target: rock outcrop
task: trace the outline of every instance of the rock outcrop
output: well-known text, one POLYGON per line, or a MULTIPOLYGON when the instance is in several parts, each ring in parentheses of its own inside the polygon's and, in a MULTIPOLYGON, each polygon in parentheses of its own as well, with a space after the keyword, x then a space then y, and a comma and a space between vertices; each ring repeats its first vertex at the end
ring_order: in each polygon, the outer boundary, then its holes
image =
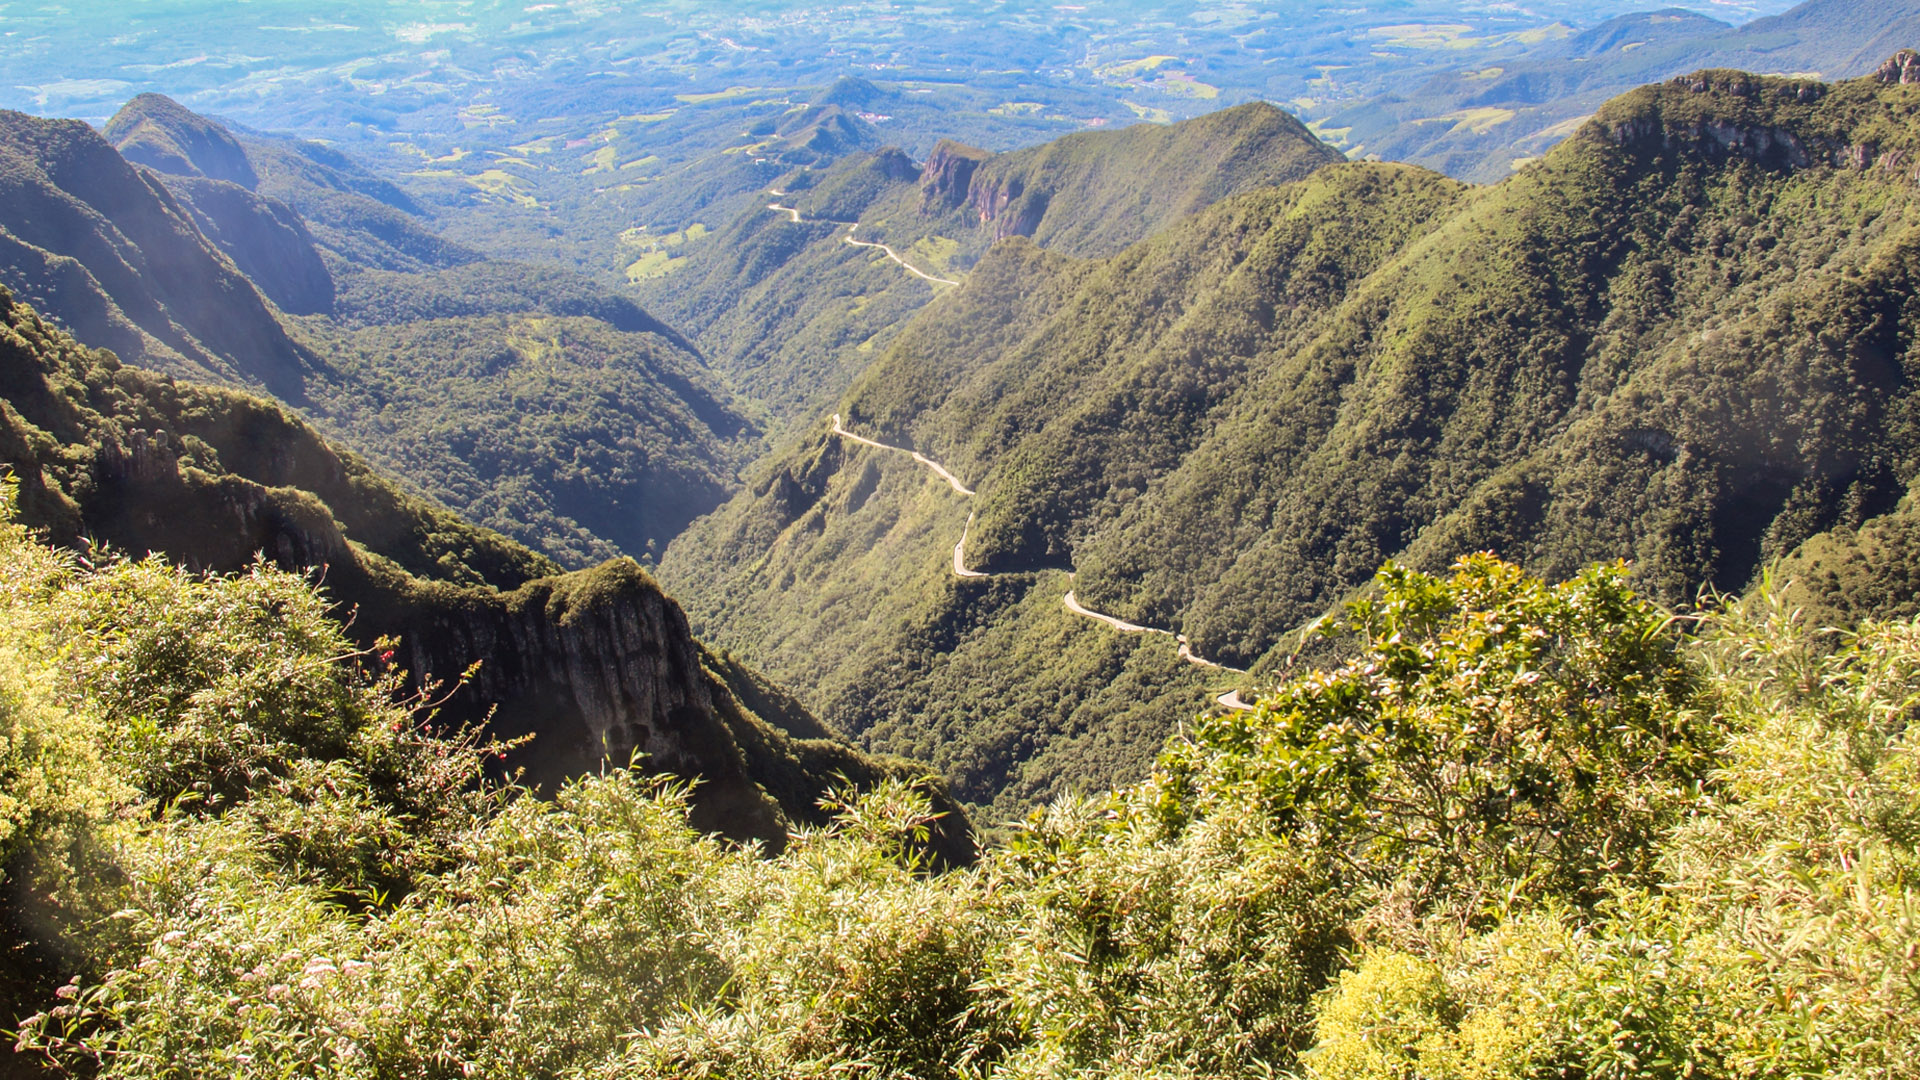
POLYGON ((1883 63, 1875 72, 1875 78, 1884 83, 1897 84, 1909 84, 1920 83, 1920 54, 1912 49, 1902 49, 1883 63))
MULTIPOLYGON (((634 561, 618 558, 591 570, 563 574, 548 559, 398 491, 276 405, 244 394, 179 382, 123 366, 108 353, 87 349, 0 290, 0 463, 18 479, 20 515, 55 543, 136 553, 156 551, 198 570, 240 571, 257 558, 319 575, 361 642, 399 637, 399 658, 418 686, 457 688, 438 714, 449 726, 486 722, 496 736, 532 738, 505 763, 540 787, 640 756, 644 767, 695 783, 693 822, 702 829, 779 848, 792 824, 820 822, 819 800, 831 787, 926 773, 916 766, 869 757, 834 738, 787 697, 693 639, 684 613, 634 561)), ((964 816, 940 788, 935 799, 949 812, 932 843, 942 860, 965 861, 972 851, 964 816)))
POLYGON ((923 213, 957 209, 967 203, 973 178, 978 167, 992 156, 990 152, 945 139, 937 143, 925 162, 920 179, 923 213))
POLYGON ((1105 257, 1234 193, 1301 179, 1320 167, 1343 160, 1341 154, 1276 106, 1253 102, 1169 125, 1141 124, 1115 131, 1079 132, 1041 145, 996 155, 948 141, 937 144, 922 171, 920 211, 925 216, 959 213, 990 242, 1025 235, 1053 252, 1083 257, 1105 257))

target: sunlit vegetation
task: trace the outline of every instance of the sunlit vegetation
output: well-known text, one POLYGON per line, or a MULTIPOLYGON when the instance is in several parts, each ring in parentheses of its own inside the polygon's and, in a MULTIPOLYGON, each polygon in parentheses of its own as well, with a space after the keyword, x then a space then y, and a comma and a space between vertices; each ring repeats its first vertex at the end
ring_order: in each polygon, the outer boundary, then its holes
POLYGON ((657 235, 641 228, 629 229, 621 234, 621 243, 637 253, 637 257, 627 265, 625 273, 628 280, 634 283, 663 276, 686 266, 686 252, 679 250, 706 237, 710 231, 705 224, 696 222, 684 229, 657 235))
POLYGON ((0 682, 11 965, 25 1051, 94 1076, 568 1076, 1187 1077, 1747 1077, 1892 1075, 1914 1054, 1915 820, 1912 734, 1903 720, 1920 671, 1920 626, 1876 623, 1841 641, 1811 633, 1766 593, 1679 621, 1633 595, 1618 567, 1597 567, 1553 588, 1485 556, 1433 577, 1390 568, 1333 630, 1358 649, 1352 662, 1286 683, 1253 712, 1204 719, 1168 744, 1151 779, 1102 797, 1056 799, 966 867, 930 874, 921 841, 934 818, 925 797, 899 782, 827 803, 828 823, 798 830, 779 856, 717 844, 687 826, 684 789, 623 770, 577 780, 548 801, 481 780, 484 741, 431 735, 381 654, 348 645, 304 580, 269 570, 204 580, 147 560, 82 568, 8 527, 0 536, 0 682))

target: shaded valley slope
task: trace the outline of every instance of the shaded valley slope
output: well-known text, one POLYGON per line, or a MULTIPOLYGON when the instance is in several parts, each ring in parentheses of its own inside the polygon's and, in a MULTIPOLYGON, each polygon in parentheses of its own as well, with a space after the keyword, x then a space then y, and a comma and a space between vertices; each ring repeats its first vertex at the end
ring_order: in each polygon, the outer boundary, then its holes
POLYGON ((0 179, 11 196, 0 203, 0 281, 89 344, 113 349, 123 360, 193 378, 264 391, 287 403, 421 492, 574 568, 659 546, 727 495, 753 431, 686 341, 632 302, 570 273, 492 261, 440 237, 429 214, 397 188, 322 145, 231 131, 156 94, 136 97, 98 134, 83 123, 0 114, 0 179))

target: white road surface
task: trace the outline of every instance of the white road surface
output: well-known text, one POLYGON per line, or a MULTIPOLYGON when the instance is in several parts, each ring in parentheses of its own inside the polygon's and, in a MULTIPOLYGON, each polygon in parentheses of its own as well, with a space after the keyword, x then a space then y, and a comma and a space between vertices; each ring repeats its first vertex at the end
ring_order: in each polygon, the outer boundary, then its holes
MULTIPOLYGON (((891 260, 913 275, 934 284, 958 286, 960 282, 926 273, 908 263, 891 247, 883 243, 869 242, 856 239, 854 235, 858 228, 858 222, 849 226, 847 235, 843 238, 844 242, 855 247, 880 250, 891 260)), ((800 224, 806 221, 798 209, 778 203, 768 203, 766 209, 788 214, 792 223, 800 224)), ((768 193, 777 197, 786 196, 785 192, 770 188, 768 193)))
MULTIPOLYGON (((1207 659, 1194 652, 1187 637, 1170 630, 1137 624, 1084 607, 1070 589, 1063 598, 1064 606, 1073 614, 1102 623, 1119 632, 1167 635, 1177 640, 1179 657, 1192 665, 1245 675, 1245 670, 1227 666, 1207 659)), ((837 435, 859 444, 885 451, 904 454, 930 470, 960 495, 970 497, 976 493, 942 465, 919 452, 867 438, 852 432, 845 427, 841 415, 835 412, 832 417, 832 431, 837 435)), ((974 516, 970 513, 960 538, 953 548, 952 569, 957 577, 971 579, 991 577, 991 573, 969 569, 965 564, 964 550, 974 516)), ((1240 700, 1237 690, 1216 699, 1220 704, 1230 709, 1247 710, 1253 708, 1240 700)))

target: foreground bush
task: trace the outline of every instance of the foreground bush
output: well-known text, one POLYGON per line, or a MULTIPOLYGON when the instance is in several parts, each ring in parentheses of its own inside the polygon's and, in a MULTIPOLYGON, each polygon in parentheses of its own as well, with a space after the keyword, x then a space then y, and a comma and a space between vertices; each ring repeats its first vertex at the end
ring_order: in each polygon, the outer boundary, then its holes
POLYGON ((39 1010, 22 1024, 22 1051, 62 1070, 100 1076, 628 1077, 988 1076, 1645 1077, 1893 1076, 1910 1070, 1920 1001, 1915 885, 1920 789, 1907 717, 1920 696, 1920 625, 1872 625, 1845 642, 1809 633, 1762 596, 1688 625, 1636 599, 1614 566, 1550 587, 1481 556, 1440 577, 1389 569, 1336 631, 1356 637, 1355 661, 1277 688, 1256 712, 1203 719, 1170 743, 1155 778, 1133 789, 1046 807, 972 868, 935 875, 923 862, 928 800, 897 782, 833 804, 833 824, 798 834, 779 857, 724 846, 687 828, 685 791, 625 770, 579 780, 546 801, 482 781, 485 745, 430 734, 425 701, 399 701, 381 656, 351 649, 310 584, 269 570, 205 579, 148 560, 86 568, 8 531, 0 537, 1 848, 11 889, 12 953, 46 959, 9 976, 39 1010))

